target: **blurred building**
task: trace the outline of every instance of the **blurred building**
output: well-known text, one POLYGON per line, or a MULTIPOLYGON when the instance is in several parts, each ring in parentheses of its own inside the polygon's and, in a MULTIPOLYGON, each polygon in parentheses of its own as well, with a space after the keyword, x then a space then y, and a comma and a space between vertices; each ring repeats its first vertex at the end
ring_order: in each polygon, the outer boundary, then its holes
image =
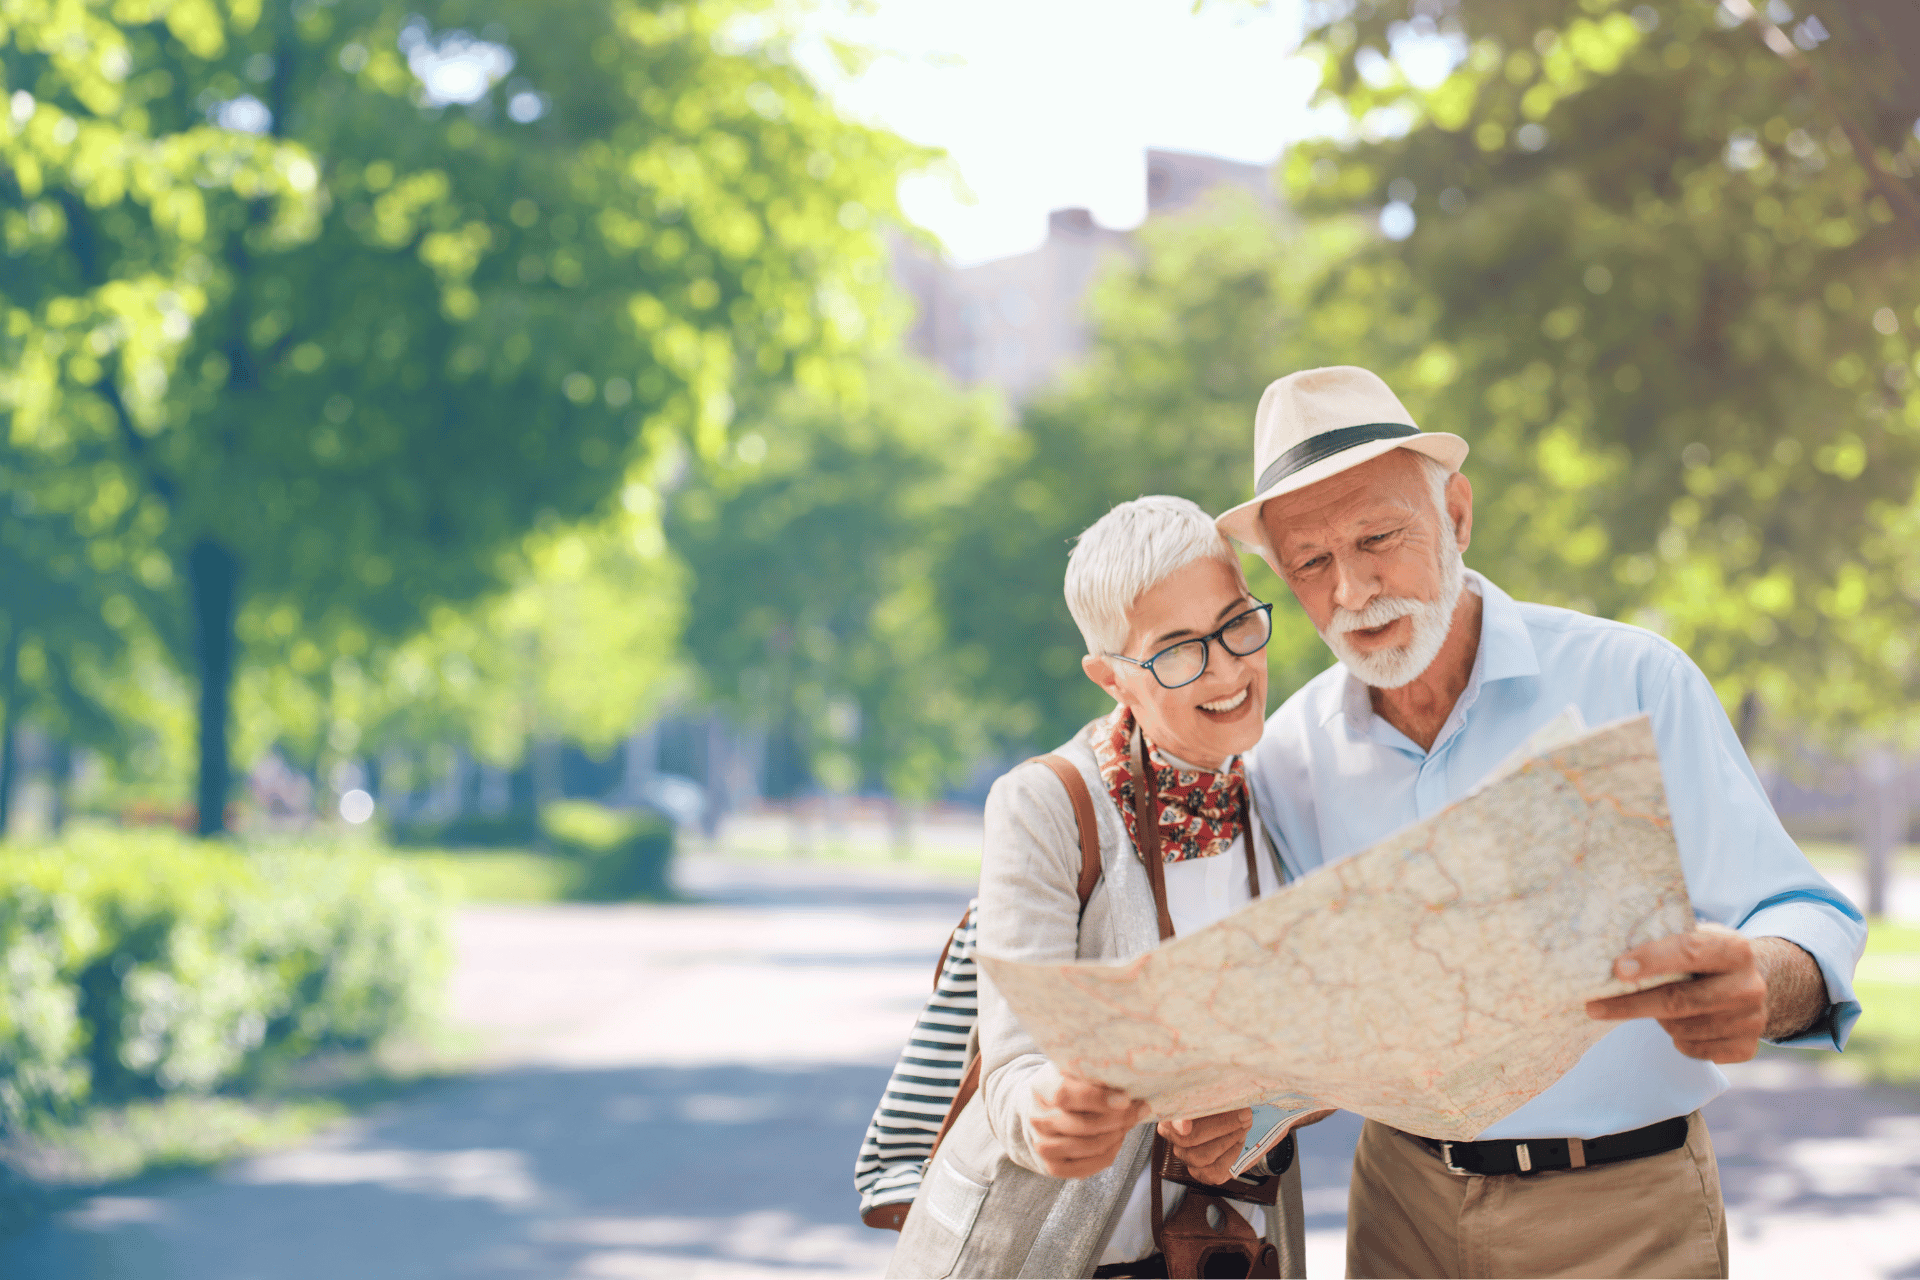
MULTIPOLYGON (((895 279, 915 302, 916 317, 907 339, 911 349, 943 367, 959 384, 996 386, 1017 404, 1041 389, 1087 349, 1090 339, 1085 307, 1088 290, 1101 266, 1114 254, 1128 252, 1134 233, 1097 226, 1086 208, 1053 210, 1045 243, 1031 252, 967 267, 953 267, 904 237, 895 243, 895 279)), ((1278 213, 1279 205, 1269 168, 1184 152, 1149 150, 1146 157, 1147 217, 1156 218, 1198 206, 1221 188, 1241 188, 1278 213)))

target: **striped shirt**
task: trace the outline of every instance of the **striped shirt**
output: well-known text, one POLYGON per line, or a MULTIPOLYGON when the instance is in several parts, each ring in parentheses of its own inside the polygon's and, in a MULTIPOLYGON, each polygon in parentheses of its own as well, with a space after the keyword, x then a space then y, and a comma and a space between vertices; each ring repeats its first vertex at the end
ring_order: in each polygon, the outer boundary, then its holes
POLYGON ((970 905, 942 964, 933 995, 919 1017, 893 1071, 856 1160, 855 1179, 862 1214, 878 1206, 914 1200, 934 1141, 962 1080, 978 1009, 978 972, 975 957, 977 898, 970 905))

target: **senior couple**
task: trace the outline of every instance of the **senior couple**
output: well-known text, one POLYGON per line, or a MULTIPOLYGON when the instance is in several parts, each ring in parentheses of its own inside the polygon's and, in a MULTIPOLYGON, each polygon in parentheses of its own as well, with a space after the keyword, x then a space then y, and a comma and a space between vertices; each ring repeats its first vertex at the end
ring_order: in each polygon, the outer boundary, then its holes
MULTIPOLYGON (((1468 1144, 1441 1144, 1367 1120, 1353 1160, 1346 1264, 1350 1277, 1726 1276, 1727 1235, 1713 1150, 1698 1109, 1728 1086, 1716 1064, 1752 1058, 1760 1040, 1840 1048, 1858 1012, 1850 981, 1866 932, 1859 912, 1814 871, 1781 827, 1708 681, 1674 644, 1631 626, 1516 600, 1462 563, 1474 517, 1461 437, 1420 430, 1388 386, 1366 370, 1338 367, 1295 373, 1269 386, 1255 415, 1255 498, 1213 520, 1185 499, 1149 496, 1117 507, 1085 532, 1069 557, 1064 594, 1089 649, 1082 668, 1118 705, 1056 751, 1078 768, 1095 801, 1103 877, 1082 909, 1079 838, 1069 793, 1048 769, 1029 765, 1002 777, 988 798, 977 946, 986 954, 1039 962, 1127 958, 1219 919, 1288 881, 1349 855, 1458 799, 1530 735, 1571 704, 1594 726, 1643 712, 1652 718, 1690 897, 1702 918, 1728 926, 1649 943, 1618 958, 1616 973, 1689 972, 1690 981, 1590 1005, 1589 1015, 1619 1024, 1555 1084, 1468 1144), (1296 692, 1263 724, 1270 605, 1251 596, 1229 537, 1260 551, 1340 661, 1296 692)), ((936 1154, 889 1271, 898 1276, 1168 1276, 1154 1222, 1175 1213, 1190 1185, 1149 1174, 1156 1129, 1141 1103, 1053 1068, 984 977, 978 1027, 983 1083, 936 1154)), ((1280 1275, 1305 1275, 1299 1173, 1288 1146, 1269 1175, 1269 1202, 1221 1201, 1277 1249, 1280 1275)), ((1251 1118, 1246 1110, 1156 1128, 1199 1183, 1223 1183, 1251 1118)))

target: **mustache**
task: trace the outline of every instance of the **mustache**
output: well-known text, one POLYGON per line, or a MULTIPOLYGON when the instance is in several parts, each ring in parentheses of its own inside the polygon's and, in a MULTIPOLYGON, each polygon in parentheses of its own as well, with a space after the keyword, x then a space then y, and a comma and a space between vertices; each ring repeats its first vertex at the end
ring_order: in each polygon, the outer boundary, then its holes
POLYGON ((1350 611, 1337 606, 1329 629, 1334 635, 1359 630, 1370 630, 1387 624, 1399 618, 1417 615, 1428 606, 1428 602, 1401 597, 1381 597, 1374 600, 1361 611, 1350 611))

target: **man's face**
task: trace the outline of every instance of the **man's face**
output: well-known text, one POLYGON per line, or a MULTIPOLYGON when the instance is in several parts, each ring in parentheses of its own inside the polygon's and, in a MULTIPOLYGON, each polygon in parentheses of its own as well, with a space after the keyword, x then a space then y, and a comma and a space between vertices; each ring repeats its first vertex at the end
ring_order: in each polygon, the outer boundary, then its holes
POLYGON ((1362 679, 1379 687, 1396 687, 1421 674, 1444 637, 1458 583, 1458 553, 1466 548, 1471 524, 1471 488, 1457 473, 1447 482, 1447 518, 1436 510, 1428 475, 1417 456, 1404 449, 1396 449, 1304 489, 1269 501, 1261 509, 1261 522, 1269 540, 1269 563, 1288 584, 1322 636, 1362 679))

